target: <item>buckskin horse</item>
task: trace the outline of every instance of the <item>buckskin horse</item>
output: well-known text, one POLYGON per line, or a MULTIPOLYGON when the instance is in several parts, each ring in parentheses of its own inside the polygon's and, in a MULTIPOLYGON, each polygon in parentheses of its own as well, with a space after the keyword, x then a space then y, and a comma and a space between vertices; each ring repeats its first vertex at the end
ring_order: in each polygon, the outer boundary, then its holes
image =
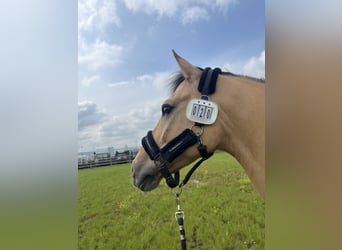
MULTIPOLYGON (((171 84, 172 94, 161 106, 162 115, 155 128, 142 139, 142 146, 132 163, 133 184, 143 191, 150 191, 157 187, 164 176, 171 189, 179 184, 179 170, 202 156, 201 162, 211 156, 215 150, 221 150, 227 152, 235 157, 244 169, 256 190, 264 198, 265 191, 265 85, 263 80, 234 74, 227 72, 223 72, 218 68, 213 69, 209 68, 202 69, 194 66, 173 51, 174 56, 181 70, 174 78, 171 84)), ((190 177, 192 172, 186 178, 190 177)))

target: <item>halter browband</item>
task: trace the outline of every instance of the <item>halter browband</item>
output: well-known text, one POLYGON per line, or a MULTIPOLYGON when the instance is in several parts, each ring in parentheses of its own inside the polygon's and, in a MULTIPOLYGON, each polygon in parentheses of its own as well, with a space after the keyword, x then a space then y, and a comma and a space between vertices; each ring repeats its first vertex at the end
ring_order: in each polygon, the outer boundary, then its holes
MULTIPOLYGON (((192 129, 187 128, 180 134, 163 147, 159 148, 152 135, 152 131, 148 131, 147 135, 142 140, 142 145, 148 155, 149 155, 150 159, 156 162, 156 165, 159 161, 159 170, 165 179, 167 184, 171 189, 178 185, 181 186, 185 185, 190 178, 192 174, 199 166, 202 162, 212 156, 214 154, 208 152, 205 145, 203 145, 201 138, 201 133, 194 133, 192 129), (196 163, 188 173, 180 185, 179 184, 179 171, 175 171, 175 177, 173 177, 167 167, 167 163, 171 163, 176 158, 182 154, 186 149, 197 143, 199 144, 197 148, 202 158, 201 160, 196 163)), ((208 100, 208 96, 216 91, 216 83, 218 76, 222 71, 218 68, 213 69, 209 68, 205 68, 201 76, 198 89, 201 94, 201 99, 208 100)), ((205 124, 195 122, 193 126, 203 127, 205 124)))

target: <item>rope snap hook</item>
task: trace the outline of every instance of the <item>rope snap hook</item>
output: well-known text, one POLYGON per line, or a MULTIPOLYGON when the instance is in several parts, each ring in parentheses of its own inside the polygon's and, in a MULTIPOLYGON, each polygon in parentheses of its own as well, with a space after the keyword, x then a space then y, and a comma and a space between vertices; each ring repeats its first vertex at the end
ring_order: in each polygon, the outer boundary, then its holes
POLYGON ((176 192, 174 193, 176 200, 177 206, 177 210, 175 213, 175 218, 178 224, 179 228, 180 238, 181 248, 182 250, 186 250, 187 249, 186 244, 185 232, 184 225, 184 217, 185 219, 184 213, 181 209, 180 203, 180 199, 179 198, 182 191, 182 187, 180 190, 180 192, 176 192))

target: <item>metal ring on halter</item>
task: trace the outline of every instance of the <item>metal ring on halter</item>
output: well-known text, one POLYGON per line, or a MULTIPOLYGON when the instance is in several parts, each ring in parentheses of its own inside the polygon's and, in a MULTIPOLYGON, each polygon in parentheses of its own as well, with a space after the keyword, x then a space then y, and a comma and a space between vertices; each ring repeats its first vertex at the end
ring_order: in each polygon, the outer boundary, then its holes
POLYGON ((199 145, 203 145, 203 142, 201 136, 198 136, 198 141, 199 139, 198 143, 199 145))
POLYGON ((200 99, 207 100, 209 101, 209 96, 207 95, 202 95, 201 94, 200 99))
POLYGON ((183 185, 182 185, 180 186, 179 187, 179 192, 176 192, 172 191, 172 193, 175 197, 178 205, 179 201, 179 198, 182 193, 183 189, 183 185))
POLYGON ((191 129, 196 135, 196 136, 200 137, 203 133, 204 129, 203 127, 200 127, 195 124, 194 124, 190 127, 190 131, 191 129), (195 127, 197 127, 201 130, 198 132, 196 132, 192 129, 195 127))

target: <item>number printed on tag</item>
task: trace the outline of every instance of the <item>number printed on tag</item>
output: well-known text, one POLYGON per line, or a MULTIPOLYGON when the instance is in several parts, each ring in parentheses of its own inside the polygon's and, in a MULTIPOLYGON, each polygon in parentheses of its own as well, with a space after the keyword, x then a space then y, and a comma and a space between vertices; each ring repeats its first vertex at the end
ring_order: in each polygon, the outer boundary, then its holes
POLYGON ((218 108, 216 104, 213 102, 207 100, 199 99, 192 99, 188 104, 186 112, 187 118, 192 121, 195 122, 210 125, 208 124, 213 124, 216 120, 218 112, 218 108))

